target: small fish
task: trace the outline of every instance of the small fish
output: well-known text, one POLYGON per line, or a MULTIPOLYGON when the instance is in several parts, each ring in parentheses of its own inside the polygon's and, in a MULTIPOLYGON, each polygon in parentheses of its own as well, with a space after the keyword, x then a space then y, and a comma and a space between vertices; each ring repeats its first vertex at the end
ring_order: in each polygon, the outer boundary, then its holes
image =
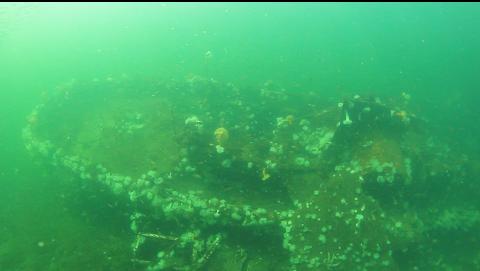
POLYGON ((209 49, 204 55, 205 59, 209 59, 213 58, 213 54, 209 49))

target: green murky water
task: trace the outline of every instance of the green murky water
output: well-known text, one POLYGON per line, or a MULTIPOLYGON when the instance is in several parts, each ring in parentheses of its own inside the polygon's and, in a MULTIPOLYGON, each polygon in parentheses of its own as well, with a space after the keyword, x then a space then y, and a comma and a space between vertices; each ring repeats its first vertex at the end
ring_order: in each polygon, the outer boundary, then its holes
POLYGON ((479 84, 480 56, 479 5, 475 3, 405 3, 389 4, 299 3, 264 4, 236 3, 182 4, 168 3, 68 4, 0 3, 0 270, 14 271, 139 270, 227 270, 231 271, 298 270, 480 270, 480 203, 479 84))

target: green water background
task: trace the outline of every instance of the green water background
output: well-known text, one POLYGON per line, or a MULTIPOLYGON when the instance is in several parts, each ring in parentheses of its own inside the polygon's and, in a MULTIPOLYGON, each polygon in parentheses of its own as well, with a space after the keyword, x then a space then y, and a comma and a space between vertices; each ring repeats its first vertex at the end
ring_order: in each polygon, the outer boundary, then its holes
POLYGON ((458 144, 472 152, 479 152, 478 140, 480 48, 480 7, 479 3, 370 3, 366 4, 342 3, 199 4, 152 3, 136 4, 30 4, 0 4, 0 257, 12 262, 0 262, 23 271, 34 265, 40 271, 49 261, 49 253, 38 249, 37 242, 57 236, 66 250, 87 251, 92 247, 90 256, 73 255, 77 265, 84 259, 98 258, 97 262, 108 261, 97 246, 100 242, 82 242, 88 236, 102 240, 108 228, 99 228, 65 210, 65 195, 45 169, 32 163, 22 145, 21 134, 26 115, 42 100, 42 93, 51 91, 56 85, 72 80, 90 80, 97 78, 117 77, 123 74, 162 78, 182 78, 192 73, 247 87, 258 87, 269 79, 292 91, 316 91, 333 103, 349 94, 377 94, 381 96, 398 96, 403 92, 409 93, 419 113, 431 122, 444 136, 458 140, 458 144))

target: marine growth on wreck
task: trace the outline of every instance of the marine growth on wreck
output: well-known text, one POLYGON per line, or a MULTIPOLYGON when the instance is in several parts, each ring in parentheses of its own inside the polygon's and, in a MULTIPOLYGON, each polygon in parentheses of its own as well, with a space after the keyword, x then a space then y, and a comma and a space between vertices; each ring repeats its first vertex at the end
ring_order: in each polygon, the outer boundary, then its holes
POLYGON ((230 83, 194 76, 178 81, 144 80, 122 77, 107 80, 81 81, 61 85, 31 113, 23 133, 24 144, 33 157, 59 171, 66 171, 81 186, 102 187, 122 203, 116 207, 130 213, 131 261, 141 270, 209 270, 213 271, 316 270, 480 270, 479 238, 471 239, 479 225, 478 199, 479 183, 467 182, 476 172, 469 159, 444 138, 436 137, 426 119, 409 106, 410 97, 405 94, 393 99, 371 96, 338 97, 337 102, 327 102, 315 92, 290 92, 271 82, 248 88, 240 88, 230 83), (456 246, 455 239, 472 244, 472 254, 461 256, 442 253, 446 246, 456 246))

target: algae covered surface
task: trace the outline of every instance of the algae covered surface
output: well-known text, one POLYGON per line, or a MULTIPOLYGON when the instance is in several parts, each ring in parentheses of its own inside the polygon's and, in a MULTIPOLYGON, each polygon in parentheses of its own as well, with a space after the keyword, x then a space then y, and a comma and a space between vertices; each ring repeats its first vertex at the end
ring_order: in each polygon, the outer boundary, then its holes
POLYGON ((186 3, 90 3, 60 4, 0 3, 0 270, 16 271, 105 270, 146 271, 171 270, 253 271, 274 270, 480 270, 480 134, 478 120, 480 53, 480 5, 473 3, 186 3))

